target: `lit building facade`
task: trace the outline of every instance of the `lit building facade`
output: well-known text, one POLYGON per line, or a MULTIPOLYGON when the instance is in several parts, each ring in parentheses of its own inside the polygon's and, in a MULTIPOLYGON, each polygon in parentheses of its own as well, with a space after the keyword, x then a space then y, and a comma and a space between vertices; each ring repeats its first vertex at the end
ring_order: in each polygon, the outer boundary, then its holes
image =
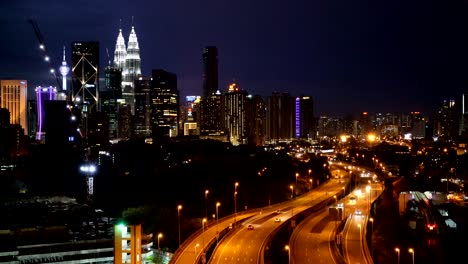
POLYGON ((265 142, 266 106, 263 98, 259 95, 248 95, 247 100, 246 117, 247 121, 248 145, 263 146, 265 142))
POLYGON ((46 117, 45 108, 45 101, 51 101, 56 99, 57 92, 56 88, 51 86, 47 87, 43 87, 39 86, 35 89, 36 94, 37 106, 37 125, 36 140, 41 141, 43 141, 45 135, 44 130, 44 126, 46 117))
POLYGON ((132 113, 134 113, 135 107, 135 87, 134 82, 141 74, 141 64, 139 44, 138 41, 134 26, 132 26, 131 31, 129 37, 125 58, 125 62, 124 67, 122 72, 123 80, 122 86, 123 90, 122 94, 125 102, 131 106, 132 113))
POLYGON ((266 140, 270 143, 274 143, 280 141, 289 141, 295 138, 295 98, 291 97, 289 93, 285 93, 273 92, 272 95, 267 98, 267 106, 266 129, 266 140))
POLYGON ((300 96, 295 98, 295 137, 298 138, 309 140, 315 139, 315 121, 314 114, 313 101, 311 96, 300 96))
POLYGON ((224 115, 225 127, 229 134, 229 138, 230 142, 234 145, 247 144, 248 140, 247 131, 246 110, 247 98, 248 94, 246 90, 242 90, 234 83, 229 86, 228 92, 224 96, 224 115))
POLYGON ((199 116, 200 108, 201 96, 185 96, 185 103, 181 105, 180 116, 179 114, 180 120, 178 121, 182 124, 178 127, 182 127, 184 132, 183 134, 186 136, 193 135, 199 135, 199 116))
POLYGON ((0 108, 6 108, 10 113, 10 120, 11 124, 19 124, 24 130, 26 134, 28 130, 27 109, 27 80, 0 80, 0 108))
POLYGON ((135 82, 135 103, 134 126, 134 137, 151 137, 151 94, 150 79, 143 77, 139 77, 135 82))
POLYGON ((175 137, 178 135, 179 101, 179 92, 177 88, 177 76, 174 74, 161 69, 152 70, 151 91, 151 116, 152 134, 153 138, 164 137, 175 137))
POLYGON ((225 134, 224 121, 223 102, 222 98, 223 96, 220 91, 216 92, 216 93, 209 96, 201 101, 200 110, 200 135, 202 138, 223 139, 222 141, 224 141, 225 134))

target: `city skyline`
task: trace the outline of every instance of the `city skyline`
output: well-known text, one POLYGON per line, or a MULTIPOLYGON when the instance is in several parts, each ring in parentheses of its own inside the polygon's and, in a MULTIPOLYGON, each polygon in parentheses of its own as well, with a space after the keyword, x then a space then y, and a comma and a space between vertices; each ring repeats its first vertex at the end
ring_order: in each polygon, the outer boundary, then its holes
MULTIPOLYGON (((233 80, 250 93, 270 96, 274 91, 287 92, 294 96, 309 95, 314 98, 317 114, 339 115, 354 114, 364 111, 373 112, 399 112, 420 111, 428 115, 445 99, 458 99, 466 90, 466 53, 462 48, 468 43, 461 30, 467 19, 462 17, 463 6, 435 6, 435 2, 419 1, 408 3, 397 1, 370 4, 363 1, 348 3, 337 3, 300 1, 286 5, 279 1, 232 2, 224 1, 210 1, 199 5, 190 1, 177 3, 152 3, 136 2, 131 5, 118 1, 93 3, 91 10, 89 1, 79 1, 72 6, 51 0, 39 3, 27 0, 3 3, 0 7, 5 15, 0 21, 0 27, 10 40, 0 45, 0 78, 26 79, 32 91, 37 86, 55 85, 55 80, 49 76, 47 64, 42 59, 37 40, 28 19, 34 19, 38 24, 56 70, 61 64, 64 44, 69 49, 71 41, 100 41, 101 80, 108 60, 106 50, 112 59, 119 27, 127 37, 133 21, 140 43, 143 76, 150 76, 152 69, 163 68, 178 75, 180 95, 202 95, 203 77, 202 51, 205 46, 217 46, 219 54, 219 90, 225 92, 233 80)), ((66 61, 71 62, 69 52, 66 61)))

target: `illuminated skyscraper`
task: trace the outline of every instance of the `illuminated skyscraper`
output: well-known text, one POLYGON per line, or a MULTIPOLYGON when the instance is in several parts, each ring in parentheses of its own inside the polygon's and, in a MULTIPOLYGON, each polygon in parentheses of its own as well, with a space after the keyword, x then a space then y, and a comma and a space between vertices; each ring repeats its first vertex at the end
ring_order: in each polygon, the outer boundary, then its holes
POLYGON ((152 70, 151 93, 151 110, 152 134, 153 138, 158 138, 162 136, 169 137, 176 137, 178 134, 179 101, 179 92, 177 88, 177 79, 176 75, 161 69, 152 70))
POLYGON ((60 72, 62 76, 62 90, 65 91, 67 90, 67 75, 69 74, 70 70, 70 69, 67 64, 65 57, 65 45, 63 48, 63 59, 62 64, 59 69, 60 72))
POLYGON ((44 87, 38 86, 35 91, 36 92, 37 108, 37 123, 36 140, 41 141, 42 141, 45 133, 44 132, 44 126, 46 117, 45 112, 45 101, 51 101, 56 99, 57 90, 56 88, 51 86, 49 87, 44 87))
POLYGON ((116 47, 114 53, 114 66, 122 71, 123 71, 124 67, 125 67, 125 63, 127 52, 125 42, 125 40, 122 33, 122 29, 119 29, 119 32, 116 43, 116 47))
POLYGON ((229 134, 230 142, 234 145, 247 144, 248 140, 247 133, 246 110, 247 98, 248 94, 246 90, 242 90, 234 83, 229 86, 228 92, 224 96, 224 116, 225 126, 229 134))
POLYGON ((313 107, 313 102, 312 97, 308 96, 300 96, 295 98, 295 134, 296 138, 309 139, 315 139, 315 121, 313 107))
POLYGON ((137 137, 141 137, 145 138, 151 136, 151 96, 150 79, 142 77, 139 77, 135 82, 135 104, 134 127, 134 135, 137 137))
POLYGON ((90 41, 88 42, 77 41, 72 43, 72 100, 82 107, 82 112, 90 112, 99 110, 98 101, 99 103, 99 81, 98 77, 99 69, 99 43, 90 41))
POLYGON ((16 124, 20 125, 24 130, 26 134, 28 130, 27 113, 27 80, 0 80, 0 107, 5 108, 10 112, 10 120, 11 124, 16 124))
POLYGON ((218 51, 217 47, 213 46, 208 46, 204 48, 203 57, 203 64, 204 68, 203 77, 203 99, 206 100, 210 96, 215 94, 218 90, 218 51))
POLYGON ((273 94, 267 98, 267 106, 266 129, 266 141, 272 143, 280 141, 287 141, 293 139, 295 134, 294 132, 295 126, 295 113, 294 108, 295 104, 295 98, 291 97, 288 93, 273 92, 273 94))
POLYGON ((90 115, 91 115, 100 110, 99 71, 99 43, 91 41, 88 42, 76 41, 72 43, 72 94, 71 99, 80 111, 80 113, 77 113, 80 125, 80 130, 84 138, 88 138, 88 123, 90 115))
POLYGON ((137 36, 135 32, 134 26, 132 26, 131 32, 129 37, 125 59, 125 65, 122 73, 123 77, 123 98, 125 99, 126 103, 131 105, 132 113, 134 113, 134 109, 135 101, 134 81, 141 75, 141 68, 140 51, 137 36))

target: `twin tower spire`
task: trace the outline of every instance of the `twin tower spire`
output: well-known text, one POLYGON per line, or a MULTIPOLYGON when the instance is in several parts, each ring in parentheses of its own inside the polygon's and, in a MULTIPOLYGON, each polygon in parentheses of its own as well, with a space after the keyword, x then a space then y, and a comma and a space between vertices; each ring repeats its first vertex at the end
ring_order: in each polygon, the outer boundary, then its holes
POLYGON ((119 28, 119 33, 117 38, 115 51, 114 54, 114 66, 118 68, 122 69, 122 86, 123 88, 127 86, 134 87, 134 80, 141 75, 141 66, 140 51, 137 36, 135 30, 134 25, 132 25, 127 47, 126 47, 124 38, 122 32, 122 28, 119 28))

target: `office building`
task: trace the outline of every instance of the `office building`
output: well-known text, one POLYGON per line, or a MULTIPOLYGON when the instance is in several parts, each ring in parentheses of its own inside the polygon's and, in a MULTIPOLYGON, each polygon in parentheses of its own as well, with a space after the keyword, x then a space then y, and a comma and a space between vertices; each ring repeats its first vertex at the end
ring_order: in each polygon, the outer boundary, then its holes
POLYGON ((56 88, 51 86, 47 87, 43 87, 39 86, 35 89, 36 94, 37 108, 37 125, 36 140, 40 142, 42 142, 43 141, 45 136, 44 127, 46 117, 45 108, 45 101, 51 101, 56 99, 57 90, 56 88))
POLYGON ((295 98, 291 97, 288 93, 273 92, 272 95, 267 98, 267 106, 266 129, 266 140, 269 144, 281 141, 289 141, 294 138, 295 120, 295 98))
POLYGON ((311 96, 300 96, 295 98, 295 135, 299 140, 299 138, 309 140, 315 139, 315 122, 313 104, 313 100, 311 96))
POLYGON ((133 133, 135 137, 147 138, 151 137, 151 94, 150 79, 140 76, 135 82, 135 103, 134 126, 134 133, 133 133))
POLYGON ((247 129, 246 110, 248 92, 241 89, 234 83, 230 84, 227 92, 224 96, 224 115, 225 127, 229 135, 229 140, 233 145, 246 144, 248 143, 247 129))
POLYGON ((27 80, 0 80, 0 107, 8 109, 10 113, 10 120, 11 124, 19 124, 24 130, 26 134, 28 131, 27 108, 27 80))
MULTIPOLYGON (((127 104, 131 106, 132 115, 134 113, 135 101, 134 81, 141 75, 141 64, 139 44, 138 41, 134 26, 132 26, 131 31, 129 37, 127 48, 125 56, 125 62, 122 73, 123 80, 122 85, 123 90, 122 92, 123 98, 127 104)), ((116 52, 118 47, 120 52, 122 47, 121 43, 122 40, 120 32, 117 42, 116 48, 116 52)), ((117 63, 121 64, 121 57, 119 57, 114 59, 117 63)), ((125 54, 121 52, 118 56, 122 56, 125 54)))
POLYGON ((163 136, 166 137, 176 137, 178 134, 179 101, 179 92, 177 88, 177 76, 174 74, 161 69, 152 70, 151 91, 151 115, 152 135, 155 139, 163 136))
POLYGON ((213 46, 207 46, 204 50, 202 55, 203 59, 203 100, 206 100, 210 96, 216 94, 218 90, 218 51, 217 47, 213 46))
POLYGON ((247 100, 246 117, 247 121, 248 145, 263 146, 265 142, 266 108, 265 103, 263 99, 260 95, 248 95, 247 100))

